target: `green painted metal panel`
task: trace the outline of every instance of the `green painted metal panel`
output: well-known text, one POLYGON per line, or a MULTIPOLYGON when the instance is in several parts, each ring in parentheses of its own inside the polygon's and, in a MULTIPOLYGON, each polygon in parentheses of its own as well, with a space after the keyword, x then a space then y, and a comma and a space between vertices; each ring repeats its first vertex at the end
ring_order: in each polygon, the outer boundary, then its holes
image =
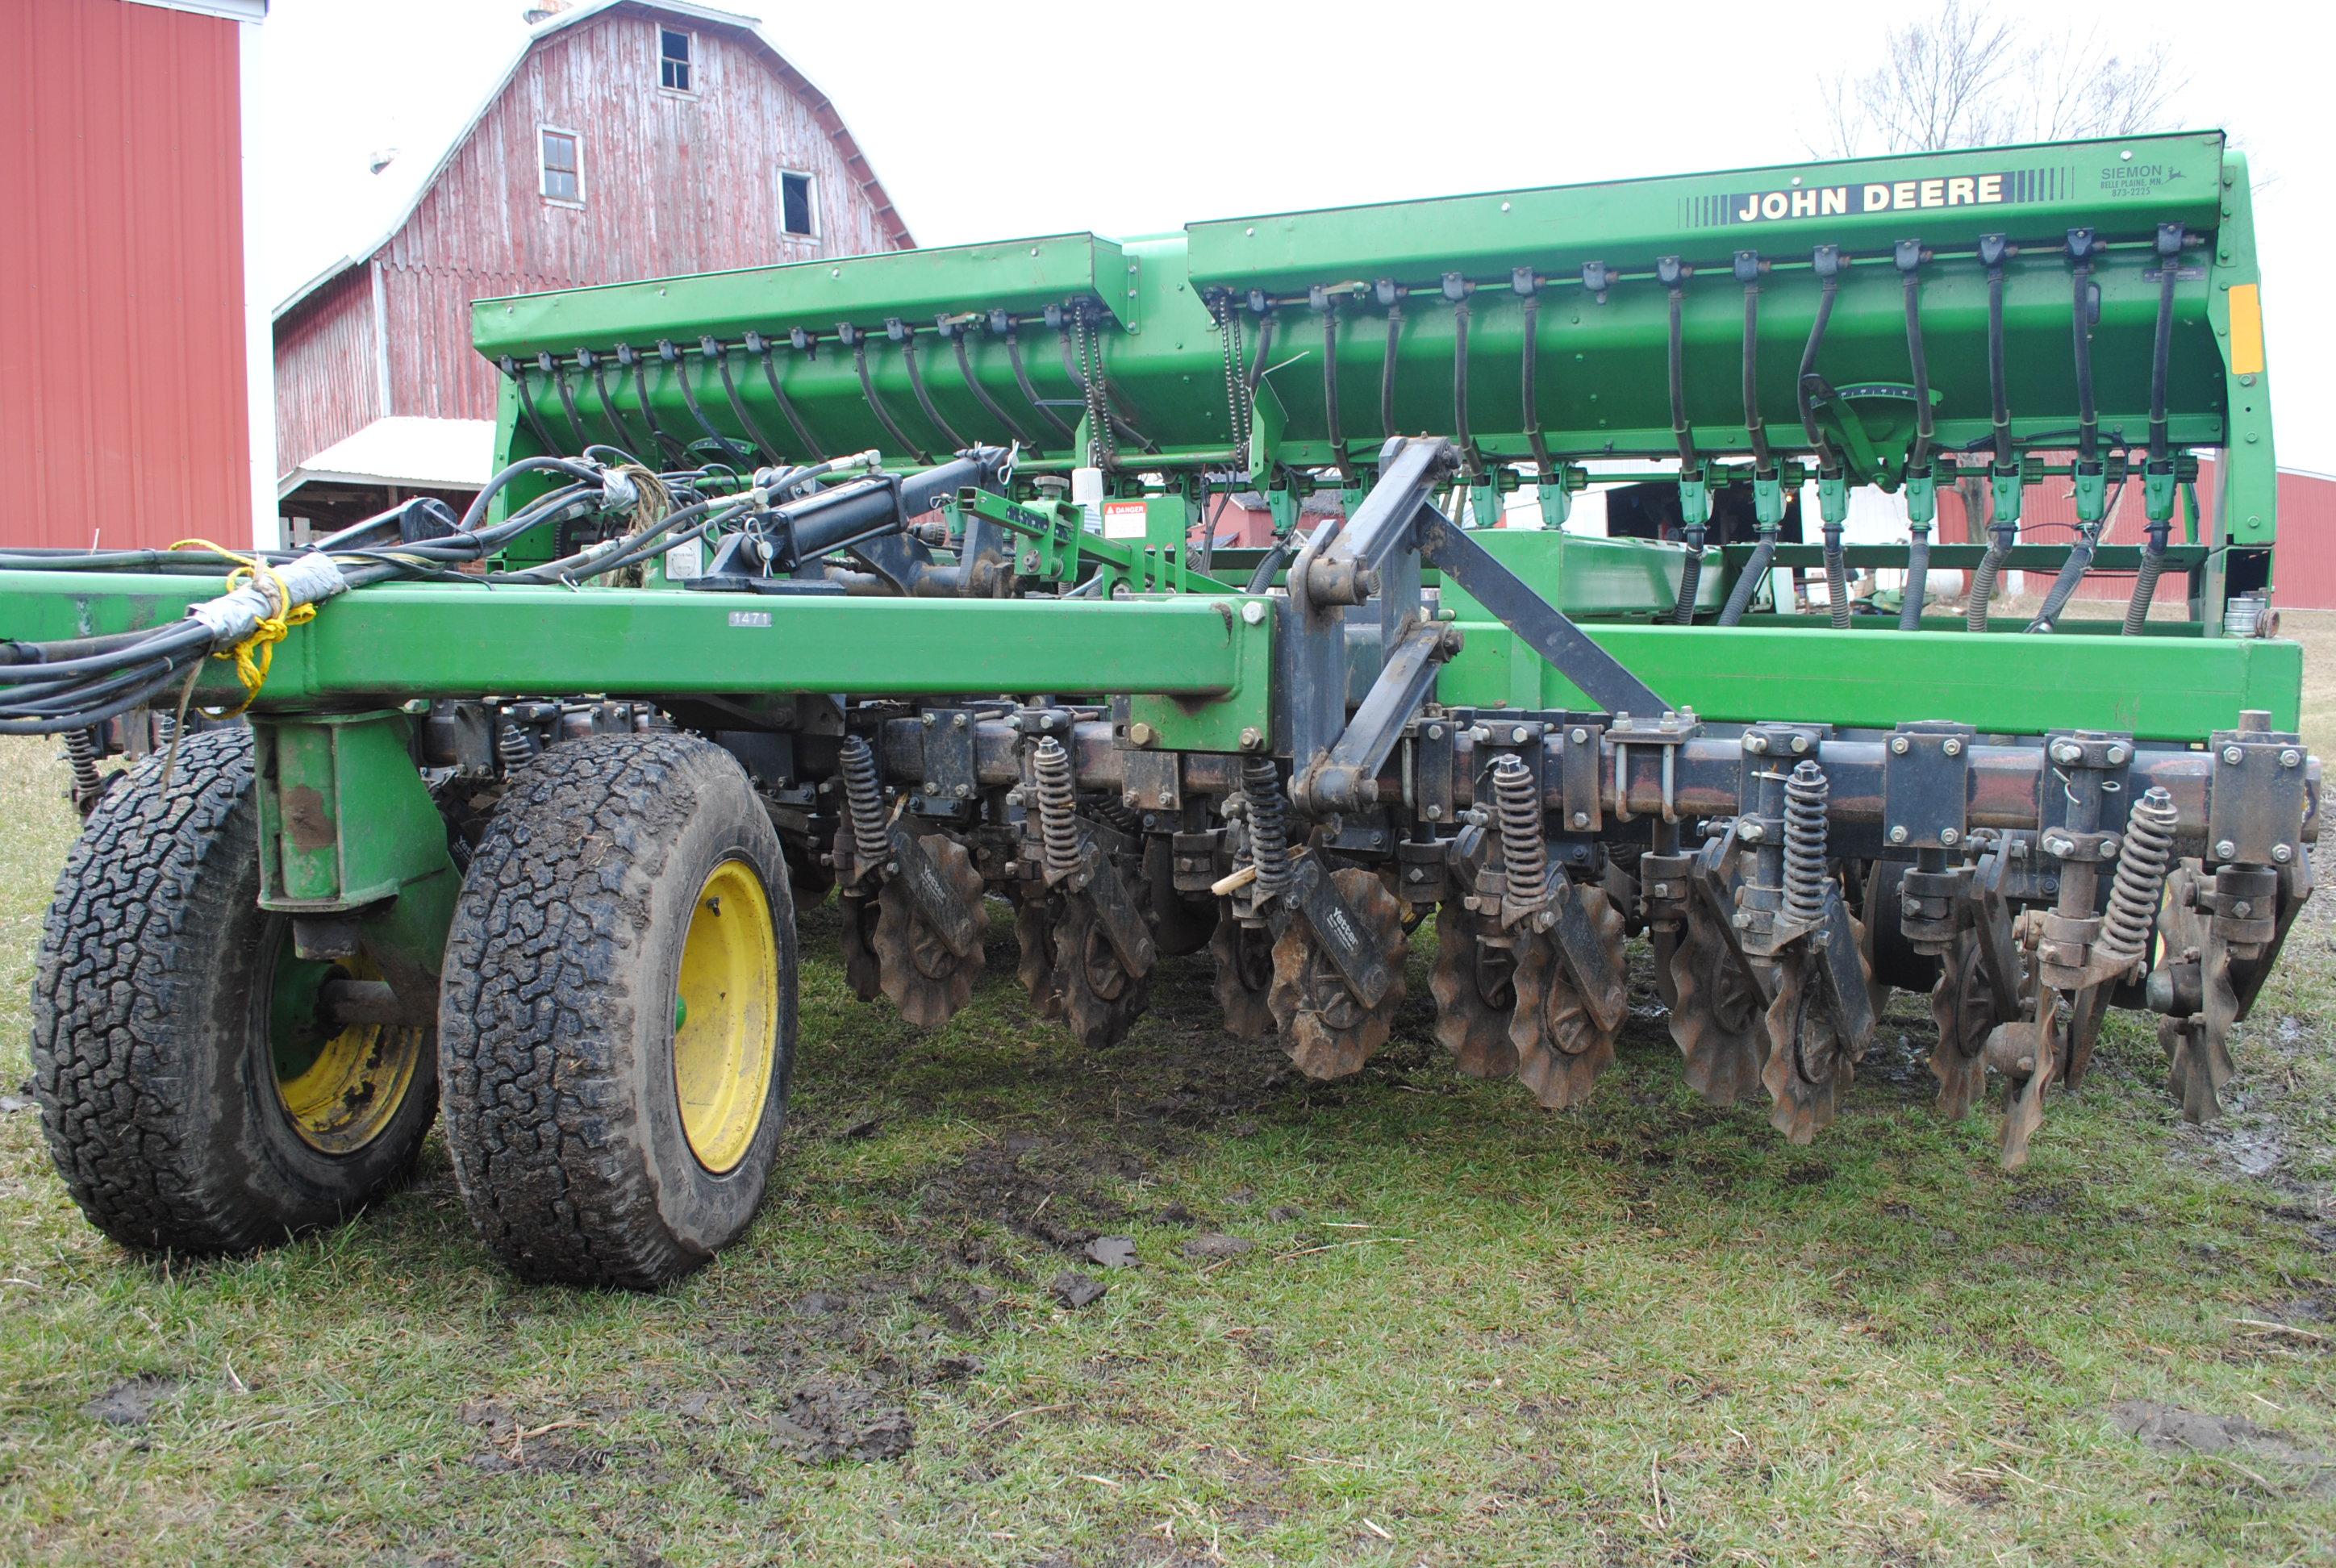
MULTIPOLYGON (((1132 693, 1220 702, 1232 727, 1266 724, 1270 619, 1251 626, 1238 613, 1239 599, 1193 595, 1109 601, 924 599, 804 595, 706 594, 657 589, 459 587, 382 584, 328 602, 278 647, 262 708, 448 696, 594 693, 614 695, 846 691, 860 694, 1132 693)), ((0 572, 0 638, 43 641, 178 619, 187 604, 216 594, 218 579, 53 572, 0 572)), ((212 663, 198 693, 208 701, 230 701, 239 693, 228 665, 212 663)))
POLYGON ((410 721, 400 712, 374 712, 285 719, 260 717, 255 723, 263 907, 297 912, 353 911, 397 895, 413 884, 454 874, 440 814, 410 755, 410 721))
POLYGON ((1202 285, 1299 289, 1348 277, 1432 284, 1446 270, 1503 280, 1514 266, 1576 273, 1586 261, 1641 269, 1658 254, 1679 254, 1690 263, 1724 264, 1742 247, 1774 256, 1803 255, 1818 243, 1881 249, 1909 237, 1938 248, 1971 246, 1983 232, 2056 244, 2068 227, 2093 226, 2107 238, 2148 239, 2157 222, 2181 220, 2195 230, 2216 227, 2224 138, 2216 131, 1735 170, 1262 215, 1191 224, 1192 277, 1202 285))
POLYGON ((782 336, 793 326, 831 334, 840 321, 879 330, 891 316, 930 328, 936 315, 978 307, 1029 311, 1079 297, 1095 297, 1124 320, 1131 314, 1125 291, 1126 263, 1118 243, 1086 232, 843 258, 830 258, 476 301, 472 308, 474 344, 490 357, 569 352, 579 345, 648 346, 663 336, 682 344, 706 335, 735 339, 748 328, 782 336))
MULTIPOLYGON (((1762 627, 1732 628, 1595 625, 1589 634, 1671 704, 1692 707, 1705 718, 1722 721, 1808 720, 1857 727, 1952 719, 1993 733, 2035 734, 2065 727, 2100 728, 2152 739, 2202 741, 2214 730, 2235 727, 2242 708, 2268 709, 2275 729, 2294 729, 2300 710, 2302 646, 2287 641, 2166 639, 2058 634, 2049 637, 1762 627)), ((1439 678, 1439 699, 1454 705, 1586 707, 1587 699, 1502 626, 1462 619, 1466 646, 1439 678)))

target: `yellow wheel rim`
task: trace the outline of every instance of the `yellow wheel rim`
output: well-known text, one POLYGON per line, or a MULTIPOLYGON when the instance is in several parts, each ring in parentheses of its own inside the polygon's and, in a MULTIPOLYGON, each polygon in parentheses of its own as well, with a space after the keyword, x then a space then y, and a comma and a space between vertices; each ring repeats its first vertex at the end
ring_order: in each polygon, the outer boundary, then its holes
POLYGON ((380 980, 381 971, 362 956, 328 964, 297 958, 287 932, 273 977, 269 1028, 277 1094, 296 1134, 310 1146, 329 1155, 357 1154, 383 1133, 406 1101, 425 1048, 424 1029, 359 1023, 336 1029, 324 1016, 320 987, 330 979, 380 980))
POLYGON ((684 942, 674 1008, 674 1072, 683 1128, 694 1155, 704 1168, 716 1175, 732 1170, 745 1157, 760 1128, 774 1066, 779 993, 777 945, 766 893, 756 872, 744 861, 727 860, 715 866, 698 892, 684 942))

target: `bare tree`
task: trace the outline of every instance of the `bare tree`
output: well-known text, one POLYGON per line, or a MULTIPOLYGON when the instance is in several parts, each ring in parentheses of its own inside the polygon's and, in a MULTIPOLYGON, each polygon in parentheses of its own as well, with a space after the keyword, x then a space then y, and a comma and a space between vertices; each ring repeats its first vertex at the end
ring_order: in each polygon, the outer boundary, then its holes
POLYGON ((2162 43, 2137 54, 2119 54, 2107 47, 2097 26, 2080 34, 2070 27, 2048 35, 1997 12, 1990 0, 1948 0, 1934 14, 1888 34, 1883 61, 1862 73, 1837 73, 1823 89, 1824 124, 1811 149, 1821 155, 1844 157, 2132 133, 2166 127, 2171 103, 2184 84, 2162 43))

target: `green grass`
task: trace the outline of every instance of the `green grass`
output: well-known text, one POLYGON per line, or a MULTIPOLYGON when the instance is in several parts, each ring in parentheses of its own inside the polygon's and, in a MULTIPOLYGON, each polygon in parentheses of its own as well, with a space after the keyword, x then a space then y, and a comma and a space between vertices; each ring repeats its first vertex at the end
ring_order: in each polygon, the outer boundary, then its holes
MULTIPOLYGON (((2329 1473, 2251 1453, 2161 1452, 2117 1431, 2108 1407, 2138 1398, 2254 1421, 2336 1452, 2330 1271, 2331 930, 2312 911, 2237 1046, 2244 1097, 2222 1130, 2179 1125, 2146 1021, 2117 1020, 2082 1092, 2056 1099, 2028 1172, 1996 1169, 1990 1116, 1947 1125, 1931 1115, 1920 1000, 1895 1001, 1842 1122, 1808 1149, 1786 1147, 1757 1110, 1709 1111, 1685 1091, 1660 1019, 1634 1017, 1617 1067, 1582 1112, 1544 1115, 1515 1086, 1460 1079, 1428 1039, 1424 940, 1395 1045, 1353 1082, 1310 1086, 1212 1027, 1204 969, 1176 960, 1131 1040, 1089 1058, 1025 1012, 1002 920, 975 1007, 929 1037, 843 989, 830 912, 809 919, 796 1117, 772 1199, 748 1240, 683 1287, 651 1298, 516 1286, 473 1242, 434 1141, 415 1185, 342 1229, 251 1260, 167 1265, 128 1255, 83 1225, 50 1171, 33 1112, 0 1115, 0 1561, 323 1563, 2256 1563, 2326 1559, 2336 1544, 2329 1473), (778 1425, 791 1393, 842 1378, 910 1413, 916 1446, 897 1463, 797 1464, 778 1425), (1085 1232, 1130 1234, 1143 1257, 1094 1307, 1068 1313, 1045 1290, 1085 1232), (144 1425, 102 1425, 87 1402, 140 1375, 170 1380, 144 1425), (1250 1237, 1255 1251, 1213 1267, 1180 1251, 1201 1230, 1250 1237)), ((25 985, 42 905, 73 828, 45 745, 0 750, 0 1089, 23 1079, 25 985)))

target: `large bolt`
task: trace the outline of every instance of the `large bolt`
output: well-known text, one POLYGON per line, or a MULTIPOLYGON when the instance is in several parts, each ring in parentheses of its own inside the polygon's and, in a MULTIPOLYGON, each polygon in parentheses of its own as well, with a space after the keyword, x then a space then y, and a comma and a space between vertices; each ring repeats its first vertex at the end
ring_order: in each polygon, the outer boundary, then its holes
POLYGON ((2064 742, 2055 746, 2052 754, 2054 760, 2065 765, 2075 765, 2082 759, 2082 749, 2075 744, 2064 742))
POLYGON ((2236 847, 2233 841, 2225 839, 2218 842, 2214 847, 2216 855, 2219 859, 2227 860, 2234 858, 2236 847))
POLYGON ((1440 804, 1431 803, 1424 808, 1424 815, 1431 821, 1440 819, 1443 814, 1443 809, 1440 804))
POLYGON ((1807 736, 1796 734, 1791 737, 1790 749, 1796 755, 1805 754, 1809 748, 1809 741, 1807 736))
POLYGON ((1445 735, 1444 727, 1440 725, 1430 725, 1426 730, 1426 736, 1431 740, 1441 740, 1445 735))
POLYGON ((1266 614, 1265 607, 1256 600, 1252 599, 1242 605, 1241 617, 1245 624, 1255 626, 1262 623, 1266 614))
POLYGON ((1240 748, 1244 751, 1253 751, 1260 748, 1263 744, 1263 737, 1260 730, 1253 726, 1246 726, 1241 730, 1239 739, 1240 748))
POLYGON ((1576 726, 1570 731, 1569 738, 1572 744, 1578 745, 1586 744, 1588 740, 1588 733, 1586 728, 1576 726))
POLYGON ((1910 740, 1904 735, 1893 736, 1890 745, 1890 750, 1893 755, 1903 755, 1907 754, 1911 747, 1910 740))
POLYGON ((2234 745, 2224 747, 2221 755, 2223 762, 2227 765, 2236 765, 2243 761, 2244 754, 2240 747, 2234 745))
POLYGON ((1153 745, 1158 737, 1155 728, 1148 723, 1139 721, 1130 725, 1127 734, 1131 743, 1137 747, 1148 747, 1153 745))
POLYGON ((1744 737, 1743 746, 1746 751, 1756 755, 1764 754, 1768 750, 1768 741, 1767 736, 1757 733, 1749 733, 1744 737))
POLYGON ((2129 755, 2127 748, 2121 745, 2112 745, 2107 751, 2107 759, 2111 765, 2122 765, 2127 761, 2129 755))
POLYGON ((1950 736, 1942 742, 1942 750, 1946 756, 1952 757, 1959 756, 1964 749, 1964 743, 1961 738, 1950 736))
POLYGON ((1522 745, 1526 743, 1529 737, 1529 732, 1523 726, 1514 727, 1511 733, 1511 739, 1514 744, 1522 745))
POLYGON ((1586 829, 1590 824, 1590 817, 1586 811, 1575 811, 1572 815, 1571 821, 1572 826, 1578 829, 1586 829))

